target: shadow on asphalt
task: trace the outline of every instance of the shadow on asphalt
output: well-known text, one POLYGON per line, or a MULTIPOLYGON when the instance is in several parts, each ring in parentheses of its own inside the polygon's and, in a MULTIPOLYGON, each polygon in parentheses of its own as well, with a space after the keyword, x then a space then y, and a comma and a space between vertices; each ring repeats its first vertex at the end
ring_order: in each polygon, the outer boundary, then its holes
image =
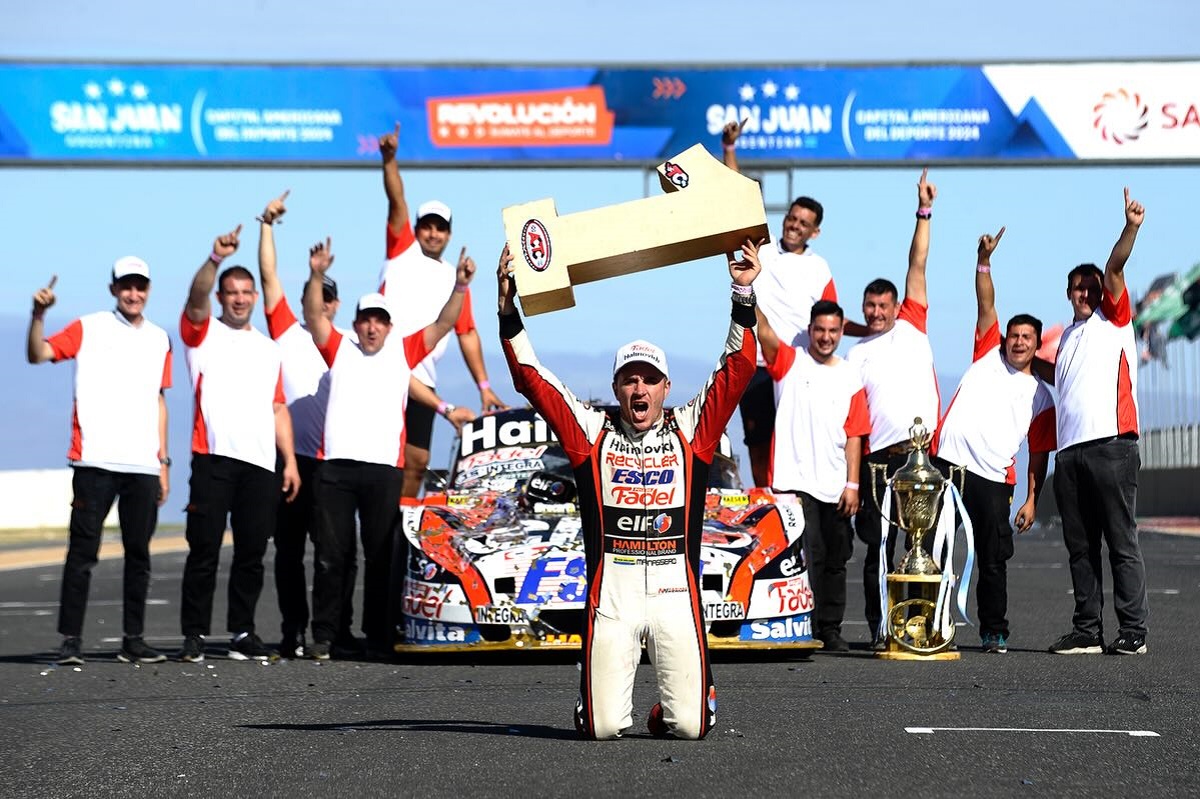
POLYGON ((579 740, 578 734, 573 730, 542 725, 518 724, 509 725, 483 721, 454 720, 394 719, 390 720, 379 720, 301 724, 286 723, 276 724, 254 724, 236 725, 241 729, 307 732, 334 732, 388 730, 414 732, 439 732, 512 736, 558 740, 579 740))

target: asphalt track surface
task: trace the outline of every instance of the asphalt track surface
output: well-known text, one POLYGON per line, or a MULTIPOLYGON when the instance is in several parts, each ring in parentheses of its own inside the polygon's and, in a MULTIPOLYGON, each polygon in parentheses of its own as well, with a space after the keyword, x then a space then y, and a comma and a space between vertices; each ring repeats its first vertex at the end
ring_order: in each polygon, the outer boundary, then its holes
MULTIPOLYGON (((577 741, 570 721, 579 678, 572 658, 448 660, 395 663, 285 661, 259 666, 210 655, 204 664, 169 663, 137 667, 115 661, 120 632, 120 559, 102 561, 95 571, 85 635, 86 666, 49 667, 59 639, 55 631, 60 566, 0 572, 0 796, 185 796, 208 795, 512 796, 614 795, 721 796, 766 792, 828 796, 899 795, 1180 796, 1200 793, 1197 734, 1200 700, 1196 642, 1200 637, 1200 538, 1143 533, 1152 614, 1148 656, 1053 656, 1044 648, 1068 629, 1072 605, 1059 531, 1038 529, 1020 538, 1009 574, 1012 638, 1008 655, 982 655, 974 628, 959 627, 962 660, 954 662, 886 662, 873 659, 860 643, 849 655, 814 655, 810 660, 722 658, 714 666, 719 696, 718 726, 702 743, 656 740, 644 733, 644 714, 655 699, 652 667, 641 667, 635 693, 635 726, 622 741, 596 743, 577 741)), ((157 555, 146 632, 151 643, 174 652, 180 641, 177 629, 179 580, 183 554, 157 555)), ((258 619, 265 639, 274 642, 278 620, 269 569, 258 619)), ((861 581, 850 585, 847 638, 862 642, 861 581)), ((223 583, 219 587, 215 630, 224 616, 223 583)), ((1106 598, 1106 622, 1115 633, 1110 593, 1106 598)), ((860 544, 850 568, 853 579, 863 554, 860 544)), ((212 637, 210 653, 225 639, 212 637)))

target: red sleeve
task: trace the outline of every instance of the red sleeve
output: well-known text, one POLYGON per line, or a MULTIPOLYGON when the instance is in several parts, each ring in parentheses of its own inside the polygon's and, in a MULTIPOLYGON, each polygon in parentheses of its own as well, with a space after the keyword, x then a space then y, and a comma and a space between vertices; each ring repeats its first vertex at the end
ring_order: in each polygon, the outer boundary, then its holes
POLYGON ((432 350, 426 345, 424 333, 426 328, 421 329, 404 338, 404 348, 408 365, 413 368, 422 361, 432 350))
POLYGON ((160 390, 164 390, 172 386, 172 351, 169 345, 165 355, 161 381, 160 390))
POLYGON ((77 319, 46 340, 54 352, 52 359, 55 362, 73 358, 78 355, 82 342, 83 331, 81 321, 77 319))
POLYGON ((324 346, 318 346, 317 348, 328 366, 332 367, 336 357, 341 342, 343 338, 342 334, 334 327, 324 346))
POLYGON ((282 297, 273 309, 266 311, 266 316, 269 335, 274 340, 278 340, 297 320, 285 297, 282 297))
POLYGON ((403 228, 398 231, 393 228, 389 221, 387 225, 386 238, 386 258, 391 259, 406 251, 415 241, 415 237, 411 222, 406 219, 403 228))
POLYGON ((1119 298, 1113 299, 1107 291, 1102 292, 1101 303, 1101 309, 1106 319, 1119 328, 1130 324, 1132 316, 1128 290, 1126 289, 1119 298))
POLYGON ((1051 452, 1057 449, 1056 426, 1056 408, 1052 405, 1045 409, 1032 420, 1028 433, 1028 446, 1031 453, 1051 452))
MULTIPOLYGON (((710 463, 726 427, 756 370, 757 352, 757 341, 752 327, 742 327, 740 347, 725 350, 723 364, 713 375, 706 391, 696 399, 700 402, 700 410, 691 444, 695 456, 706 463, 710 463)), ((742 326, 737 320, 739 312, 749 310, 748 306, 735 306, 733 326, 742 326)))
POLYGON ((211 319, 211 314, 199 323, 194 323, 188 318, 185 310, 181 317, 180 326, 180 331, 181 337, 186 346, 193 347, 198 347, 205 339, 211 319))
POLYGON ((869 436, 871 430, 870 419, 865 388, 860 388, 851 398, 850 404, 844 430, 847 437, 869 436))
POLYGON ((470 291, 468 288, 463 299, 463 304, 455 324, 454 331, 457 335, 462 335, 477 329, 473 318, 470 291))
POLYGON ((974 341, 973 362, 979 360, 989 353, 991 350, 1000 346, 1001 340, 999 330, 999 324, 997 319, 985 333, 980 334, 977 327, 975 331, 974 341))
POLYGON ((773 380, 778 381, 782 380, 794 365, 796 356, 796 349, 791 345, 780 342, 774 361, 766 363, 766 368, 769 375, 773 380))
POLYGON ((837 293, 834 280, 831 278, 822 292, 821 299, 837 303, 837 293))
POLYGON ((273 403, 280 404, 286 405, 286 398, 283 387, 282 368, 281 366, 277 377, 277 381, 273 403))
POLYGON ((927 334, 927 320, 928 306, 920 304, 906 297, 901 304, 897 318, 905 320, 912 324, 919 332, 927 334))

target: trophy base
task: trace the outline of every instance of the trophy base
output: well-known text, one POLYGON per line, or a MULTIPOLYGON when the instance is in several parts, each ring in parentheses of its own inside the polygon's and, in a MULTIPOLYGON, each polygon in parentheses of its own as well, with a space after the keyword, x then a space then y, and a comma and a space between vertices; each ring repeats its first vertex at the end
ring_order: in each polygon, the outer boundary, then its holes
POLYGON ((939 575, 913 575, 892 573, 887 575, 887 605, 885 612, 886 644, 884 650, 876 653, 875 657, 886 660, 958 660, 960 656, 954 645, 955 629, 951 628, 948 635, 944 636, 932 624, 940 580, 939 575))

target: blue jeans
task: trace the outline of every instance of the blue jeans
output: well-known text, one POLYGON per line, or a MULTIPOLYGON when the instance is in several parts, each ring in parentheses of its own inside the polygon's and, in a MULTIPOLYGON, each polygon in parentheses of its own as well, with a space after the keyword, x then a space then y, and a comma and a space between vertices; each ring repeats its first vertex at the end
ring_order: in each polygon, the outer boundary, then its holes
POLYGON ((1067 548, 1075 601, 1073 624, 1076 631, 1093 636, 1102 635, 1103 583, 1100 542, 1107 544, 1113 580, 1114 603, 1120 634, 1146 635, 1148 606, 1144 564, 1135 521, 1136 492, 1140 458, 1136 440, 1129 438, 1113 438, 1089 442, 1070 447, 1057 454, 1054 478, 1054 490, 1062 520, 1064 541, 1067 548))

